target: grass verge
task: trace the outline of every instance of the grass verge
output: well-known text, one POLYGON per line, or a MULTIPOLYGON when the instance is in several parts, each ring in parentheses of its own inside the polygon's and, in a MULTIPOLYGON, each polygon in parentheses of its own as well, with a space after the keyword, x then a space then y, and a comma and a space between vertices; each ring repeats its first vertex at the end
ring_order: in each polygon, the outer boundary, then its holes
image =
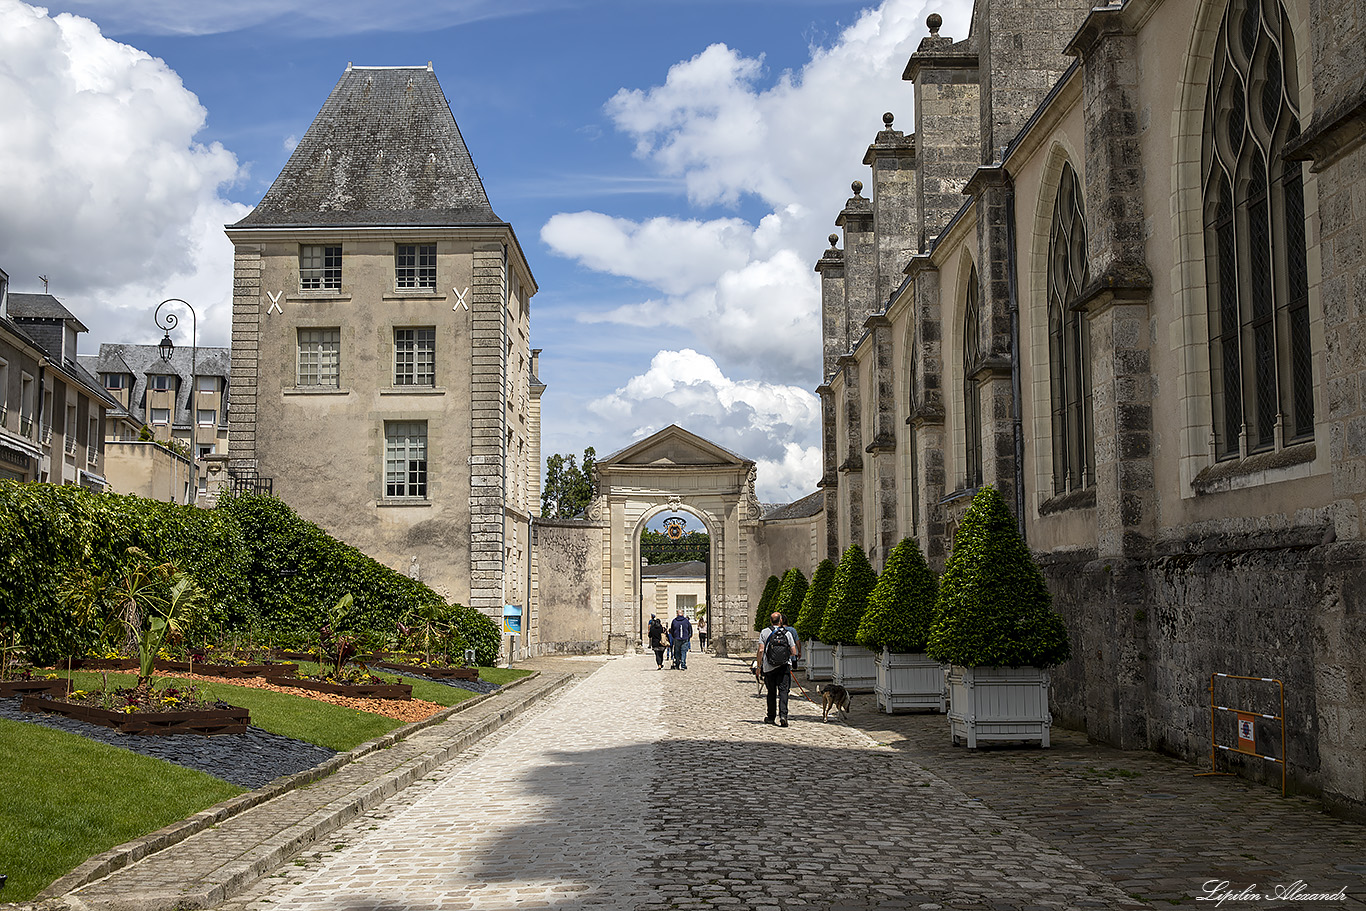
POLYGON ((11 784, 0 803, 0 871, 9 876, 3 897, 7 901, 25 901, 93 855, 187 817, 244 790, 212 776, 68 733, 0 718, 0 766, 11 784))

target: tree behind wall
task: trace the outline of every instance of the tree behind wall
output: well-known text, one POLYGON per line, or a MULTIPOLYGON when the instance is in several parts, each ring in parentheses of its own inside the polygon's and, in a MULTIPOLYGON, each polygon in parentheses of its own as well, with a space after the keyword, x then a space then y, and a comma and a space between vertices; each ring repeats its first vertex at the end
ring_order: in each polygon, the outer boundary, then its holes
POLYGON ((553 454, 547 458, 545 482, 542 493, 542 516, 546 518, 573 518, 582 514, 587 508, 596 494, 593 476, 596 460, 595 448, 589 447, 584 450, 582 464, 577 464, 574 455, 553 454))

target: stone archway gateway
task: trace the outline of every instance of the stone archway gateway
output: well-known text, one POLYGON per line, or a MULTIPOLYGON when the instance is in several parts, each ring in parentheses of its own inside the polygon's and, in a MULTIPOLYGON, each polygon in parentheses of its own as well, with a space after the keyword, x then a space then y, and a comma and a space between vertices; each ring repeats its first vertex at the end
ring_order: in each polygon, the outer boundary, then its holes
POLYGON ((597 495, 583 520, 535 520, 533 616, 527 644, 530 653, 607 651, 618 655, 639 647, 648 613, 640 608, 640 535, 647 522, 661 513, 689 513, 701 522, 710 538, 708 613, 711 637, 721 655, 740 649, 754 637, 750 601, 756 573, 767 573, 762 507, 755 493, 756 464, 674 424, 597 462, 597 495))

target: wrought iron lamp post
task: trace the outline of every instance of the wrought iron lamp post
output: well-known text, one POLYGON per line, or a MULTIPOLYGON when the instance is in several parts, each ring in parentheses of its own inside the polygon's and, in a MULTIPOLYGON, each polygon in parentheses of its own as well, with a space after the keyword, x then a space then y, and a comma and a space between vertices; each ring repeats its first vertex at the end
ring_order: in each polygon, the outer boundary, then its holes
MULTIPOLYGON (((172 298, 161 301, 154 313, 154 324, 163 330, 164 335, 158 346, 163 360, 170 363, 175 347, 174 343, 170 336, 170 331, 178 326, 178 316, 169 309, 164 315, 162 311, 168 304, 177 303, 182 305, 190 312, 192 319, 192 345, 190 387, 188 399, 189 408, 191 484, 194 499, 197 500, 198 493, 197 462, 196 456, 197 444, 197 393, 198 379, 196 375, 197 363, 197 315, 193 307, 184 299, 172 298)), ((174 420, 171 421, 171 432, 173 437, 174 420)), ((191 500, 187 496, 187 504, 191 500)))

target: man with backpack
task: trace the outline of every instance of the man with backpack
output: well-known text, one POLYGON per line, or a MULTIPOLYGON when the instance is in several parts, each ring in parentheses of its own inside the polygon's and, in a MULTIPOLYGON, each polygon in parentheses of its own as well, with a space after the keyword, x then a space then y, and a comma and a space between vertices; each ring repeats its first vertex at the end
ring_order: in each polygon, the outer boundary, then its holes
POLYGON ((690 648, 690 642, 693 632, 691 623, 685 615, 683 608, 678 608, 677 615, 672 622, 669 629, 669 637, 672 648, 672 668, 686 670, 687 654, 690 648))
POLYGON ((784 625, 782 614, 775 612, 770 617, 771 626, 761 632, 756 660, 759 664, 766 690, 767 708, 765 724, 777 724, 783 727, 788 727, 788 704, 791 685, 791 660, 795 656, 797 645, 792 632, 784 625))

